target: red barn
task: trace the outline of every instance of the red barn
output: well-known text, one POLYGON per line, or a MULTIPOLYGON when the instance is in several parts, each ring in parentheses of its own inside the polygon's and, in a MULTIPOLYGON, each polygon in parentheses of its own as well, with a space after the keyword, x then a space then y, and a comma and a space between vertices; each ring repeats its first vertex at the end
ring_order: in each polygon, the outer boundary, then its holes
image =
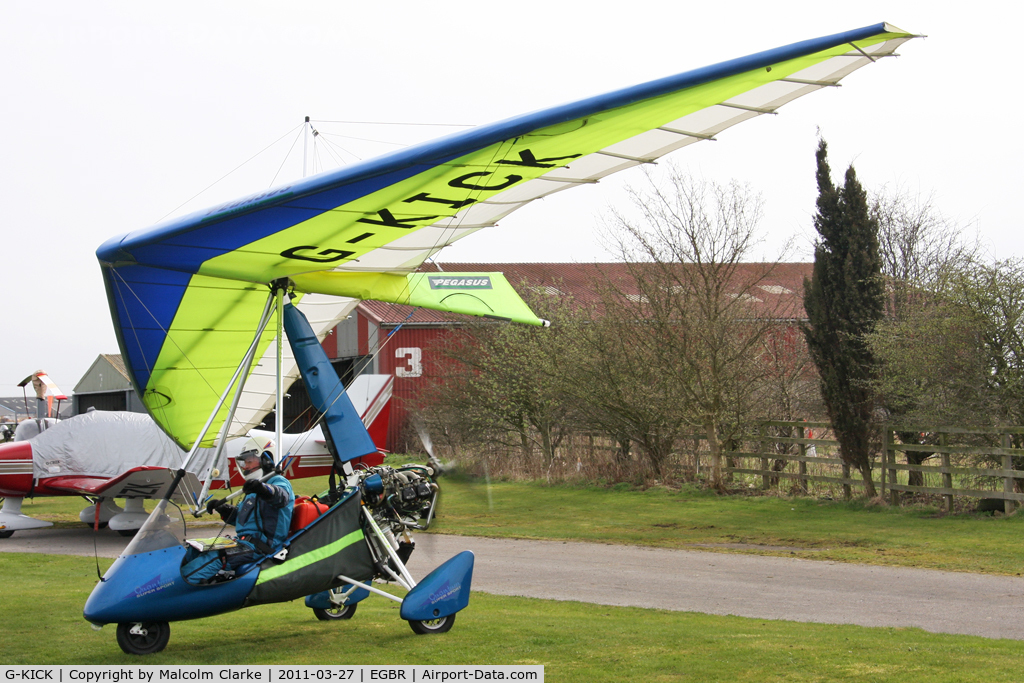
MULTIPOLYGON (((370 372, 393 375, 395 379, 388 448, 399 452, 405 450, 408 443, 415 443, 408 426, 411 407, 419 400, 419 392, 427 386, 430 372, 443 372, 446 359, 436 351, 440 342, 466 323, 467 317, 426 309, 367 301, 361 303, 349 319, 336 327, 323 344, 342 376, 346 373, 370 372)), ((511 284, 523 295, 528 290, 540 290, 550 295, 570 297, 580 303, 596 302, 595 283, 607 278, 622 285, 629 282, 628 265, 621 263, 598 263, 582 264, 560 263, 442 263, 438 269, 447 272, 503 272, 511 284)), ((756 305, 762 303, 768 309, 781 312, 779 321, 795 334, 794 324, 805 318, 802 302, 803 279, 810 276, 813 263, 785 263, 774 265, 771 274, 745 295, 756 305)), ((741 266, 748 274, 766 268, 768 264, 752 263, 741 266)), ((438 265, 425 264, 424 271, 438 265)))

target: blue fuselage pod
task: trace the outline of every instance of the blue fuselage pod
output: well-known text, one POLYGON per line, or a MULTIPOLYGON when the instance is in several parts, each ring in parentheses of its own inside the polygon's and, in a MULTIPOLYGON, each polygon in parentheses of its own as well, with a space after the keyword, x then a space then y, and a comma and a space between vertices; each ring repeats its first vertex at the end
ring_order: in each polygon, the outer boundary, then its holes
POLYGON ((320 343, 302 312, 289 303, 284 306, 284 326, 297 364, 312 404, 324 415, 324 427, 334 445, 339 459, 343 462, 369 454, 378 452, 320 343))
POLYGON ((450 559, 431 572, 406 595, 401 604, 400 615, 402 619, 413 621, 427 621, 451 615, 463 609, 468 605, 475 557, 471 551, 463 551, 450 559))
POLYGON ((95 587, 85 605, 84 616, 87 621, 97 624, 152 621, 174 621, 206 617, 242 608, 245 598, 251 591, 259 574, 259 567, 230 581, 208 585, 195 585, 187 583, 181 575, 181 564, 187 549, 181 544, 150 552, 120 556, 104 575, 104 580, 95 587))

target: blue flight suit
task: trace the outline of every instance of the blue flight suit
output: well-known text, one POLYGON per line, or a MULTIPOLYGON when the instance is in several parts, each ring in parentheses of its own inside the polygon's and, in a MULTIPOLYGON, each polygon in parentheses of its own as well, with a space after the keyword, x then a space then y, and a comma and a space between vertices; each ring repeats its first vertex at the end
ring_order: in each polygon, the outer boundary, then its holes
POLYGON ((227 524, 234 525, 239 548, 232 549, 227 552, 211 550, 200 553, 182 566, 182 575, 192 584, 211 578, 223 569, 233 569, 253 561, 257 557, 277 549, 288 535, 294 506, 294 494, 290 482, 283 476, 276 474, 262 484, 270 492, 270 497, 261 497, 254 492, 246 495, 239 507, 225 506, 217 510, 227 524))
POLYGON ((241 505, 224 518, 225 522, 235 526, 237 539, 251 548, 263 552, 268 552, 270 548, 277 548, 288 535, 294 506, 294 493, 289 481, 279 473, 263 483, 273 491, 270 499, 264 499, 253 493, 245 496, 241 505))

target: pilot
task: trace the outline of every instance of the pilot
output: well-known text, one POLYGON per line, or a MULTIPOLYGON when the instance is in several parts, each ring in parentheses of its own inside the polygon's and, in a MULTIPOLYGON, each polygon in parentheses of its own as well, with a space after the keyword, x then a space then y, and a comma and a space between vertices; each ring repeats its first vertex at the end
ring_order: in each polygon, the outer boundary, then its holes
POLYGON ((272 439, 263 445, 254 438, 249 438, 236 460, 238 471, 246 478, 242 490, 245 495, 240 505, 234 506, 221 499, 212 499, 207 504, 207 513, 217 512, 224 522, 235 526, 238 547, 226 551, 208 550, 187 562, 181 570, 186 579, 194 583, 213 578, 219 571, 229 572, 277 549, 288 535, 294 504, 294 494, 289 481, 280 474, 274 474, 276 445, 272 439), (264 481, 264 476, 273 474, 264 481))

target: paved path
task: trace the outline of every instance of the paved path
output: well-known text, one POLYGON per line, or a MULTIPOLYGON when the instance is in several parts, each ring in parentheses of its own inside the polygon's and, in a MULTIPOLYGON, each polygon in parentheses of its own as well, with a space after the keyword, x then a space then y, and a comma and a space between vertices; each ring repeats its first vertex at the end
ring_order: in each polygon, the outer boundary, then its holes
MULTIPOLYGON (((871 626, 913 626, 932 631, 1024 640, 1024 579, 1018 578, 848 564, 798 559, 554 541, 527 541, 420 534, 410 567, 416 578, 461 550, 473 550, 477 557, 472 589, 488 593, 758 618, 871 626)), ((0 540, 0 552, 38 552, 93 555, 93 534, 84 529, 18 531, 12 538, 0 540)), ((103 530, 95 538, 101 556, 115 557, 128 540, 103 530)))

